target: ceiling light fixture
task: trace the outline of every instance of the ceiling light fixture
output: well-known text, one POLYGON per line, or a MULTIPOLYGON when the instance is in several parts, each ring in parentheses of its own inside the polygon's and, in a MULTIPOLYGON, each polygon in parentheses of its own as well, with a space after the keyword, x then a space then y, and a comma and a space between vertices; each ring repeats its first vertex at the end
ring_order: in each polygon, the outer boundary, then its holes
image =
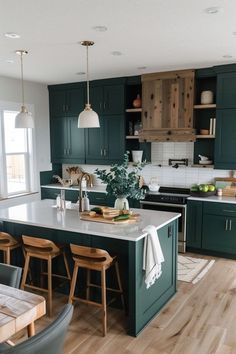
POLYGON ((88 47, 93 45, 95 43, 91 41, 83 41, 82 40, 81 45, 86 46, 86 50, 87 68, 87 102, 85 105, 85 109, 79 114, 78 121, 78 128, 98 128, 100 127, 99 120, 98 116, 96 112, 92 110, 91 105, 89 101, 89 75, 88 56, 88 47))
POLYGON ((21 75, 22 95, 22 102, 21 111, 16 115, 15 120, 15 128, 34 128, 34 123, 32 115, 27 109, 25 105, 24 98, 24 88, 23 69, 23 55, 25 55, 29 53, 25 50, 17 50, 15 54, 20 55, 21 65, 21 75))
POLYGON ((105 32, 109 29, 105 26, 100 25, 92 27, 92 29, 98 32, 105 32))
POLYGON ((233 57, 233 56, 229 54, 226 54, 221 57, 228 59, 229 59, 233 57))
POLYGON ((210 8, 206 8, 205 11, 207 14, 215 14, 219 12, 220 8, 218 7, 208 7, 210 8))
POLYGON ((8 32, 4 33, 4 35, 6 38, 15 39, 19 39, 20 37, 20 35, 16 33, 12 32, 8 32))

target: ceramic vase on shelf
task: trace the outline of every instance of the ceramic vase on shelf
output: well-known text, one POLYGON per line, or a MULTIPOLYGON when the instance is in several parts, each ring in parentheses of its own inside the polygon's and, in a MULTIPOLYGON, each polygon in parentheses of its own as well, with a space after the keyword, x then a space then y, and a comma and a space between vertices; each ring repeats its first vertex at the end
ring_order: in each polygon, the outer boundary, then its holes
POLYGON ((114 208, 120 210, 129 210, 129 203, 126 197, 124 196, 119 196, 115 201, 114 208))
POLYGON ((133 100, 133 107, 136 108, 140 108, 142 104, 141 98, 139 94, 138 94, 136 98, 136 99, 133 100))

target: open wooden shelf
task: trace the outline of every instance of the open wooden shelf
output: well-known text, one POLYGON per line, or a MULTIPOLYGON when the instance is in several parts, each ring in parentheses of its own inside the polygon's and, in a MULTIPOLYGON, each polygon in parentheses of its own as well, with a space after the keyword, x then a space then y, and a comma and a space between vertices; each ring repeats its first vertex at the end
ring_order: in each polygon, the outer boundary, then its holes
POLYGON ((124 110, 129 113, 131 113, 142 112, 142 108, 131 108, 124 110))
POLYGON ((215 137, 215 135, 206 135, 200 134, 202 135, 196 135, 196 138, 199 139, 214 139, 215 137))
POLYGON ((194 105, 194 109, 209 109, 216 108, 216 104, 207 104, 203 105, 194 105))

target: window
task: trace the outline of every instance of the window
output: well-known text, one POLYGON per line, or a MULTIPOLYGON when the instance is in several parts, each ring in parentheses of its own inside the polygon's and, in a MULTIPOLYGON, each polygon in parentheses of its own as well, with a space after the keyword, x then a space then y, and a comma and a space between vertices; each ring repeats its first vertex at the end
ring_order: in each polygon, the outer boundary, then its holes
POLYGON ((34 188, 33 184, 34 167, 32 133, 33 133, 31 129, 17 129, 14 127, 15 121, 15 117, 18 112, 17 110, 4 109, 4 104, 1 104, 0 109, 0 121, 1 125, 0 134, 1 143, 0 150, 1 151, 0 158, 0 196, 6 198, 15 195, 31 192, 34 188))

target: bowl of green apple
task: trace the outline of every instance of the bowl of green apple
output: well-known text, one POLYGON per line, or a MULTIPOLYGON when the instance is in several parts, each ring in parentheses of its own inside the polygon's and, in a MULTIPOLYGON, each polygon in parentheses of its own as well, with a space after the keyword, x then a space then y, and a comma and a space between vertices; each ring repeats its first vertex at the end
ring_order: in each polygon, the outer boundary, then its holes
POLYGON ((216 188, 214 184, 195 184, 191 186, 190 191, 190 195, 198 197, 205 197, 212 196, 216 194, 216 188))

